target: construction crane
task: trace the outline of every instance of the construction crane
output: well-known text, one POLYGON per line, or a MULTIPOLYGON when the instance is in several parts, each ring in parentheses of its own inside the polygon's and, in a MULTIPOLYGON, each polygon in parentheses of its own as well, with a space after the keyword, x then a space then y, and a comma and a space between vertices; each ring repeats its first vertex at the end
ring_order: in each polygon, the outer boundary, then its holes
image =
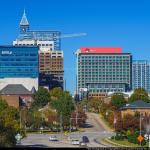
POLYGON ((88 34, 86 33, 76 33, 72 34, 65 34, 61 36, 56 36, 56 38, 66 38, 73 37, 86 36, 88 34))
POLYGON ((59 49, 60 51, 60 43, 62 42, 60 42, 62 38, 67 38, 78 37, 85 36, 88 34, 86 33, 81 33, 65 34, 61 35, 61 32, 57 31, 28 31, 30 32, 22 33, 20 34, 16 40, 17 41, 15 41, 12 43, 18 44, 20 40, 21 41, 27 41, 34 40, 34 44, 37 45, 37 42, 40 41, 54 41, 55 49, 55 50, 59 49))
POLYGON ((59 36, 57 35, 58 36, 50 35, 54 33, 44 33, 44 32, 40 34, 37 33, 39 32, 32 32, 34 40, 51 40, 56 39, 69 38, 74 37, 85 36, 88 34, 86 33, 78 33, 68 34, 64 34, 59 36))

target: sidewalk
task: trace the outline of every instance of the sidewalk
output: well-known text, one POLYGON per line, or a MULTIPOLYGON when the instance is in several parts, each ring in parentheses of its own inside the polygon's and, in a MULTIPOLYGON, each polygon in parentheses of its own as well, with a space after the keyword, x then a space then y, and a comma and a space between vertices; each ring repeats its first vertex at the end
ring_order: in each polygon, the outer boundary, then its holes
POLYGON ((106 131, 113 132, 115 130, 112 129, 104 122, 103 117, 101 114, 97 114, 99 115, 99 121, 100 123, 106 131))

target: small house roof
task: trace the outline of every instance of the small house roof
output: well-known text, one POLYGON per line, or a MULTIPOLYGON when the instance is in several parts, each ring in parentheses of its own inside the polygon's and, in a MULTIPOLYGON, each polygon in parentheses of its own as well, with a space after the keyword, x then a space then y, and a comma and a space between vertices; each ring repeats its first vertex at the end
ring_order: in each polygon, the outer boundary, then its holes
POLYGON ((142 109, 146 109, 144 108, 150 109, 150 103, 147 103, 142 100, 137 100, 137 101, 130 103, 127 104, 120 108, 121 110, 128 109, 137 109, 141 108, 142 109))
POLYGON ((30 91, 27 89, 21 84, 9 84, 3 88, 0 92, 1 95, 31 95, 32 94, 31 91, 30 91))

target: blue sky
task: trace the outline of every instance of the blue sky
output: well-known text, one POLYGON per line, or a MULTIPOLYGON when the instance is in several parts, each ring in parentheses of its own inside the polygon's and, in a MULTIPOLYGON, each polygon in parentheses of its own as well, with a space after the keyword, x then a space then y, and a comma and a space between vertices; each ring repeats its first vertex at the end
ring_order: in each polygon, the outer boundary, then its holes
POLYGON ((150 60, 150 0, 1 0, 0 7, 0 45, 12 44, 12 42, 17 36, 19 32, 19 23, 22 16, 23 10, 25 7, 28 20, 30 24, 30 29, 37 30, 56 30, 60 31, 64 34, 78 33, 83 32, 87 33, 87 36, 62 39, 62 49, 64 52, 64 62, 65 70, 66 88, 73 93, 75 89, 76 63, 76 59, 74 53, 78 48, 83 47, 122 47, 124 52, 131 52, 133 56, 133 59, 145 59, 150 60))

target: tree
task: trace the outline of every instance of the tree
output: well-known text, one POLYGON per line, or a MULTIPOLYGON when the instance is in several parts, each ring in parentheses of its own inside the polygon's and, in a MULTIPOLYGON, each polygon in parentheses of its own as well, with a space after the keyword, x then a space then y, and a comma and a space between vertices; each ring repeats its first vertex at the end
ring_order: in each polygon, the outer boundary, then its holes
POLYGON ((56 127, 58 125, 59 119, 57 114, 56 111, 55 111, 50 108, 48 108, 44 113, 46 126, 50 127, 52 130, 54 126, 56 127))
POLYGON ((16 133, 20 131, 19 120, 19 116, 18 109, 15 108, 11 106, 8 106, 7 102, 4 100, 0 99, 0 147, 11 147, 15 146, 16 142, 16 141, 15 137, 16 133))
POLYGON ((104 101, 102 101, 97 98, 91 98, 88 103, 88 107, 95 112, 98 113, 100 112, 100 108, 103 102, 104 101))
POLYGON ((0 97, 0 112, 7 108, 8 108, 8 103, 0 97))
POLYGON ((50 89, 50 100, 54 100, 58 99, 63 96, 64 92, 61 88, 57 87, 55 89, 54 87, 51 91, 50 89))
POLYGON ((129 102, 133 102, 138 100, 142 100, 146 102, 150 102, 149 99, 149 97, 147 91, 143 88, 137 88, 139 89, 135 89, 133 94, 130 96, 129 101, 129 102))
POLYGON ((5 126, 2 120, 0 120, 0 147, 14 147, 16 145, 16 141, 15 137, 16 133, 13 127, 12 129, 12 126, 5 126))
POLYGON ((38 91, 35 93, 33 95, 34 103, 33 101, 32 107, 36 107, 40 108, 48 104, 50 97, 49 91, 46 89, 42 87, 39 87, 38 91))
POLYGON ((114 93, 111 98, 112 105, 113 105, 118 109, 124 105, 125 104, 126 104, 125 98, 124 97, 122 93, 114 93))
POLYGON ((52 108, 56 109, 56 110, 58 114, 59 118, 61 117, 63 121, 63 126, 68 126, 70 122, 71 113, 74 111, 74 105, 73 100, 70 94, 68 93, 70 92, 65 92, 67 91, 63 92, 62 96, 58 99, 51 101, 50 106, 51 104, 52 108))
POLYGON ((86 122, 87 116, 85 113, 86 112, 82 112, 84 111, 80 108, 78 108, 78 112, 74 111, 75 112, 72 112, 71 116, 72 120, 71 118, 71 124, 74 126, 81 126, 86 122), (76 123, 77 120, 77 124, 76 123), (77 116, 77 119, 76 118, 77 116))

